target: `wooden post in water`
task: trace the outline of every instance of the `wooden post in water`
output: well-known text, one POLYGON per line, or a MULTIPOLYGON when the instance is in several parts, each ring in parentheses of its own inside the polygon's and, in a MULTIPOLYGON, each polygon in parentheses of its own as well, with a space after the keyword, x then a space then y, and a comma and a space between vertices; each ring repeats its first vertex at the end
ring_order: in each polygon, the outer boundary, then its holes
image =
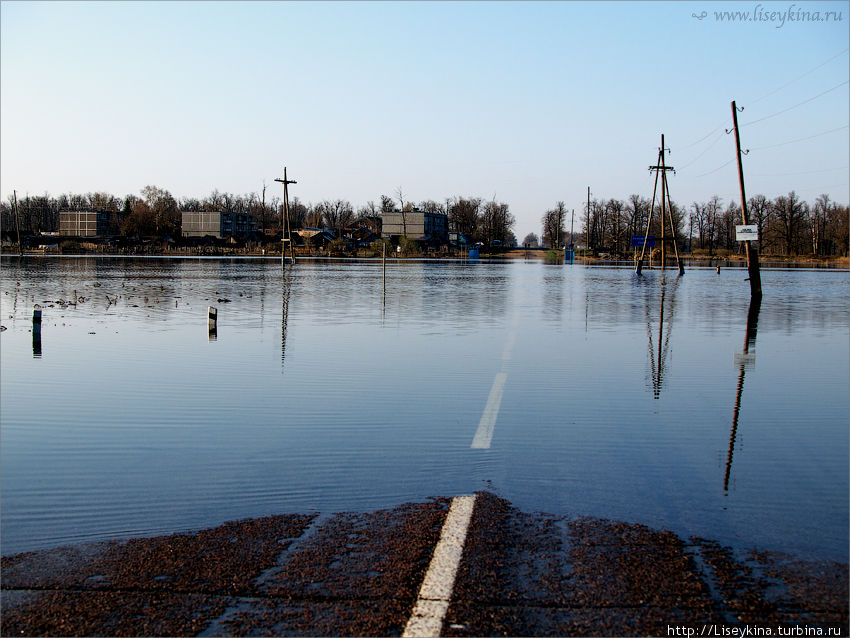
POLYGON ((386 243, 382 241, 382 280, 383 294, 385 298, 386 292, 386 243))
POLYGON ((33 357, 40 358, 42 354, 41 336, 42 320, 42 311, 40 305, 36 304, 33 308, 32 327, 33 357))
POLYGON ((208 309, 208 333, 211 339, 215 339, 217 336, 217 308, 209 306, 208 309))
POLYGON ((34 336, 36 333, 40 336, 42 324, 42 311, 40 306, 36 304, 33 309, 33 314, 32 321, 33 325, 32 327, 34 336))
MULTIPOLYGON (((742 162, 742 154, 740 144, 739 128, 737 118, 737 109, 734 99, 731 103, 733 122, 733 126, 736 148, 736 155, 739 178, 739 184, 742 201, 741 202, 742 224, 749 225, 742 162)), ((762 294, 759 263, 757 250, 751 246, 751 241, 745 241, 745 249, 747 258, 749 278, 752 298, 761 298, 762 294)))

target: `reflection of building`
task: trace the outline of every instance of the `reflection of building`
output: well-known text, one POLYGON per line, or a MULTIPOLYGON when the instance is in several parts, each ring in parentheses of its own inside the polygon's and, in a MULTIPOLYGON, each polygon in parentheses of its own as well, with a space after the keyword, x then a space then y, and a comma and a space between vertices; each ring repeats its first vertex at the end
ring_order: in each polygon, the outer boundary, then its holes
POLYGON ((382 214, 382 237, 387 238, 406 236, 411 239, 434 244, 440 244, 448 242, 448 216, 444 213, 414 210, 401 212, 387 212, 382 214))
POLYGON ((94 237, 108 234, 108 212, 104 211, 86 210, 71 210, 67 211, 60 211, 60 223, 59 234, 63 236, 94 237))
POLYGON ((217 238, 236 236, 242 236, 258 231, 257 221, 250 215, 246 213, 224 212, 214 212, 205 211, 201 212, 182 212, 182 237, 198 237, 211 236, 217 238))

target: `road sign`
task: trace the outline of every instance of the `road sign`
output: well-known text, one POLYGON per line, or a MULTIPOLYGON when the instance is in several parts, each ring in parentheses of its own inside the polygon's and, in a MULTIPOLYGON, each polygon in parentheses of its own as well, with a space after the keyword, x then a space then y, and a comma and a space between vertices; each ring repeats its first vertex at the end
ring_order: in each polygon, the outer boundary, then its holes
MULTIPOLYGON (((631 241, 631 246, 636 247, 640 247, 644 245, 644 236, 632 236, 631 241)), ((656 238, 656 237, 651 235, 647 237, 646 245, 649 247, 654 247, 656 238)))
POLYGON ((758 240, 758 229, 757 225, 736 225, 736 241, 753 241, 758 240))

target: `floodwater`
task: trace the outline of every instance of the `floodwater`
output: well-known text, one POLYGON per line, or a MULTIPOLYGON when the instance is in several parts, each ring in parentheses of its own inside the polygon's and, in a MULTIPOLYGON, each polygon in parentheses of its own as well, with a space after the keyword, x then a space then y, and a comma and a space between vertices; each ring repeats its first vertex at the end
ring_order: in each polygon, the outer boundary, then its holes
POLYGON ((301 261, 282 275, 279 261, 258 259, 35 258, 3 258, 0 273, 1 364, 0 465, 2 554, 86 541, 198 529, 236 519, 288 512, 363 510, 487 489, 525 510, 620 519, 716 540, 734 547, 787 551, 801 556, 847 560, 850 351, 850 274, 846 271, 764 270, 762 304, 751 307, 746 270, 645 271, 639 278, 629 269, 541 264, 429 261, 387 263, 385 296, 380 261, 301 261), (41 338, 33 336, 33 304, 43 307, 41 338), (208 331, 208 305, 219 310, 215 333, 208 331))

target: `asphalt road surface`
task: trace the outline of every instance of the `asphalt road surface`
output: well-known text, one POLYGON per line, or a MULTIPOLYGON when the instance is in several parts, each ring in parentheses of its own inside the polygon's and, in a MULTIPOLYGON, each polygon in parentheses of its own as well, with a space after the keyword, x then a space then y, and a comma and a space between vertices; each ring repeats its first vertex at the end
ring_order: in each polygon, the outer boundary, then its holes
POLYGON ((734 551, 708 539, 683 539, 669 532, 621 522, 523 512, 490 493, 450 497, 367 513, 284 515, 229 523, 197 533, 89 544, 15 555, 2 558, 2 635, 17 635, 239 635, 380 636, 581 635, 734 636, 749 630, 751 635, 848 635, 848 567, 839 563, 802 561, 787 555, 734 551))

